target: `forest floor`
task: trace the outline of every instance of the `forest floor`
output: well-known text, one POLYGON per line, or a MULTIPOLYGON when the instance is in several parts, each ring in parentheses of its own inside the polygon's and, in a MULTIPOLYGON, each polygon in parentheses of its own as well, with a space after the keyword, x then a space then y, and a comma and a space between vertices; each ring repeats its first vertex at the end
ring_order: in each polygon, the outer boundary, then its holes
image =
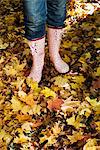
POLYGON ((70 65, 70 72, 65 74, 59 74, 55 69, 53 65, 50 61, 48 51, 47 38, 46 41, 46 46, 45 51, 46 53, 42 79, 40 83, 38 84, 32 80, 27 78, 31 68, 32 62, 30 51, 25 38, 24 39, 24 34, 23 11, 22 2, 18 0, 13 1, 9 0, 4 0, 0 2, 0 60, 0 128, 0 150, 50 150, 100 150, 100 99, 99 95, 100 83, 100 65, 99 67, 100 59, 100 13, 99 9, 95 9, 93 13, 85 17, 81 17, 77 19, 77 20, 70 24, 66 20, 66 25, 61 45, 60 54, 64 61, 70 65))

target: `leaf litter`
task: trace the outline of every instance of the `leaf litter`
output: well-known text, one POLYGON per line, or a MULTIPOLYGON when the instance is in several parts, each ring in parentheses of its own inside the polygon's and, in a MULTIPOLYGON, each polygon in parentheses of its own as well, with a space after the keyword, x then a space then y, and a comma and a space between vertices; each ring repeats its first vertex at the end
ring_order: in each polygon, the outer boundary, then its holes
POLYGON ((100 99, 99 95, 100 85, 100 65, 99 67, 100 60, 99 53, 100 49, 99 36, 100 32, 99 30, 100 20, 99 1, 85 1, 81 0, 75 1, 69 1, 67 5, 68 9, 68 13, 61 46, 60 53, 64 61, 70 65, 71 69, 69 73, 63 75, 58 73, 49 59, 47 42, 45 47, 46 54, 42 80, 39 85, 32 80, 27 78, 32 64, 32 60, 29 48, 26 40, 24 37, 24 30, 22 1, 18 0, 13 1, 9 0, 4 0, 0 2, 1 7, 0 12, 0 83, 0 150, 21 150, 50 149, 83 150, 100 150, 100 99))

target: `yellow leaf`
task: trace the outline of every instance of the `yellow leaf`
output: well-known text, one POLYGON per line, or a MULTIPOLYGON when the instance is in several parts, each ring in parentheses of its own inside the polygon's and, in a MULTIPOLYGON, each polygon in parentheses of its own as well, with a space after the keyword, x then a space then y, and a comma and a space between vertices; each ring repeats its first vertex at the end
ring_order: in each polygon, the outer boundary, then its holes
POLYGON ((32 80, 34 79, 28 78, 27 77, 26 82, 29 87, 31 87, 32 90, 34 90, 38 88, 38 83, 34 81, 32 80))
POLYGON ((94 76, 100 76, 100 68, 99 66, 94 74, 96 75, 94 76))
POLYGON ((18 95, 19 97, 23 97, 23 98, 27 96, 27 94, 23 91, 18 91, 18 95))
POLYGON ((80 107, 80 102, 78 101, 71 101, 69 98, 65 100, 64 103, 64 105, 63 103, 61 108, 63 112, 72 112, 76 110, 74 108, 76 107, 76 109, 79 105, 80 107))
POLYGON ((28 142, 30 138, 24 135, 25 134, 20 134, 19 137, 15 137, 13 141, 15 143, 24 143, 28 142))
POLYGON ((31 109, 31 107, 27 105, 24 105, 22 109, 21 110, 22 113, 24 114, 28 114, 31 109))
POLYGON ((100 131, 100 121, 94 123, 98 126, 95 128, 99 131, 100 131))
POLYGON ((4 137, 6 134, 5 130, 1 129, 0 134, 0 139, 4 138, 4 137))
POLYGON ((66 55, 64 55, 64 59, 63 60, 68 63, 69 62, 72 60, 66 55))
POLYGON ((29 111, 29 113, 30 115, 35 114, 36 114, 40 115, 41 113, 41 106, 40 105, 34 104, 33 108, 29 111))
POLYGON ((81 110, 80 115, 84 115, 88 118, 90 116, 91 112, 92 111, 88 108, 85 108, 81 110))
POLYGON ((77 129, 80 129, 78 128, 85 126, 81 123, 80 122, 80 118, 75 118, 75 115, 73 115, 73 116, 66 120, 66 123, 67 121, 68 125, 72 125, 73 126, 77 129))
POLYGON ((80 88, 78 84, 76 83, 70 83, 72 89, 79 89, 80 88))
POLYGON ((17 80, 12 82, 11 81, 11 85, 16 87, 17 89, 22 90, 22 87, 21 87, 24 81, 24 79, 19 77, 17 77, 17 80))
POLYGON ((95 48, 100 48, 100 41, 96 41, 94 44, 95 48))
POLYGON ((13 111, 18 111, 22 109, 23 107, 23 105, 21 101, 20 102, 16 96, 13 96, 11 100, 11 103, 13 104, 11 104, 13 111))
POLYGON ((70 48, 72 46, 72 42, 70 41, 64 41, 63 46, 65 48, 70 48))
POLYGON ((3 43, 3 42, 0 38, 0 49, 5 49, 10 45, 7 43, 3 43))
POLYGON ((100 100, 98 103, 97 98, 93 99, 91 99, 88 97, 84 98, 90 103, 94 110, 99 112, 100 114, 100 100))
POLYGON ((63 76, 58 76, 53 79, 55 80, 54 85, 57 85, 59 87, 64 87, 66 89, 70 90, 70 85, 68 83, 68 79, 66 78, 61 77, 63 76))
POLYGON ((25 104, 29 105, 33 107, 34 103, 34 101, 33 94, 31 93, 27 95, 24 91, 19 91, 18 94, 20 98, 21 101, 27 103, 25 104))
POLYGON ((84 76, 80 75, 72 77, 72 80, 77 83, 81 85, 85 80, 84 76))
POLYGON ((7 133, 4 129, 1 129, 0 132, 0 140, 2 140, 2 139, 6 141, 7 144, 9 144, 10 140, 11 142, 12 137, 9 133, 8 135, 8 131, 7 133))
POLYGON ((83 133, 74 131, 72 135, 67 135, 67 136, 71 143, 72 144, 78 141, 78 140, 82 140, 84 138, 83 133))
POLYGON ((29 132, 30 130, 31 132, 31 129, 32 123, 28 122, 24 122, 26 123, 23 123, 21 127, 23 131, 24 130, 25 130, 29 132))
POLYGON ((46 98, 51 97, 55 98, 56 97, 56 93, 47 87, 45 87, 41 92, 46 98))
POLYGON ((23 69, 26 65, 26 63, 18 64, 20 63, 16 64, 15 64, 14 68, 18 71, 22 71, 23 69))
POLYGON ((6 65, 5 68, 3 68, 7 76, 8 75, 9 75, 13 76, 17 74, 17 70, 13 68, 13 66, 6 65))
POLYGON ((0 64, 4 62, 5 60, 3 56, 0 58, 0 64))
POLYGON ((86 52, 88 53, 85 53, 85 59, 90 59, 91 57, 91 56, 90 52, 86 52))
POLYGON ((95 146, 97 145, 97 142, 96 139, 88 139, 87 142, 83 148, 83 150, 90 150, 90 149, 92 150, 97 150, 95 149, 96 147, 95 146), (92 149, 91 149, 92 148, 92 149))

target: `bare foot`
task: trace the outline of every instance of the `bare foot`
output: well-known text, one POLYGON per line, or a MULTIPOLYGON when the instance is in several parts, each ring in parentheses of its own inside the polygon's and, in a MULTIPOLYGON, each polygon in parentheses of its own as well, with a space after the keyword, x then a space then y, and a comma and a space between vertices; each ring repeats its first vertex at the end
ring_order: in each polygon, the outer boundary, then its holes
POLYGON ((56 70, 60 73, 67 73, 69 70, 69 65, 63 61, 60 55, 58 54, 59 55, 50 56, 50 58, 54 65, 56 70))
POLYGON ((29 41, 29 44, 33 58, 33 64, 29 75, 28 78, 31 78, 35 81, 39 83, 41 79, 42 75, 42 72, 44 64, 45 50, 44 52, 45 42, 45 37, 42 37, 44 38, 34 41, 29 41))

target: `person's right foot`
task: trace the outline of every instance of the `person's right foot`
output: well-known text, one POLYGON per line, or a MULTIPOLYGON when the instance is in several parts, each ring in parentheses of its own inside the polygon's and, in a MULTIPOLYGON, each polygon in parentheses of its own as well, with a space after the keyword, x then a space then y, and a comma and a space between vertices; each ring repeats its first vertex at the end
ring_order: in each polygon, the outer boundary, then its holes
POLYGON ((34 56, 33 57, 33 64, 29 75, 28 78, 32 78, 33 80, 39 83, 41 81, 42 73, 44 62, 44 54, 40 54, 42 55, 34 56))
POLYGON ((29 75, 28 78, 31 78, 35 81, 39 83, 41 80, 43 67, 44 65, 44 60, 45 54, 44 50, 45 42, 45 36, 44 38, 34 41, 30 41, 29 44, 32 54, 33 58, 33 64, 29 75))

